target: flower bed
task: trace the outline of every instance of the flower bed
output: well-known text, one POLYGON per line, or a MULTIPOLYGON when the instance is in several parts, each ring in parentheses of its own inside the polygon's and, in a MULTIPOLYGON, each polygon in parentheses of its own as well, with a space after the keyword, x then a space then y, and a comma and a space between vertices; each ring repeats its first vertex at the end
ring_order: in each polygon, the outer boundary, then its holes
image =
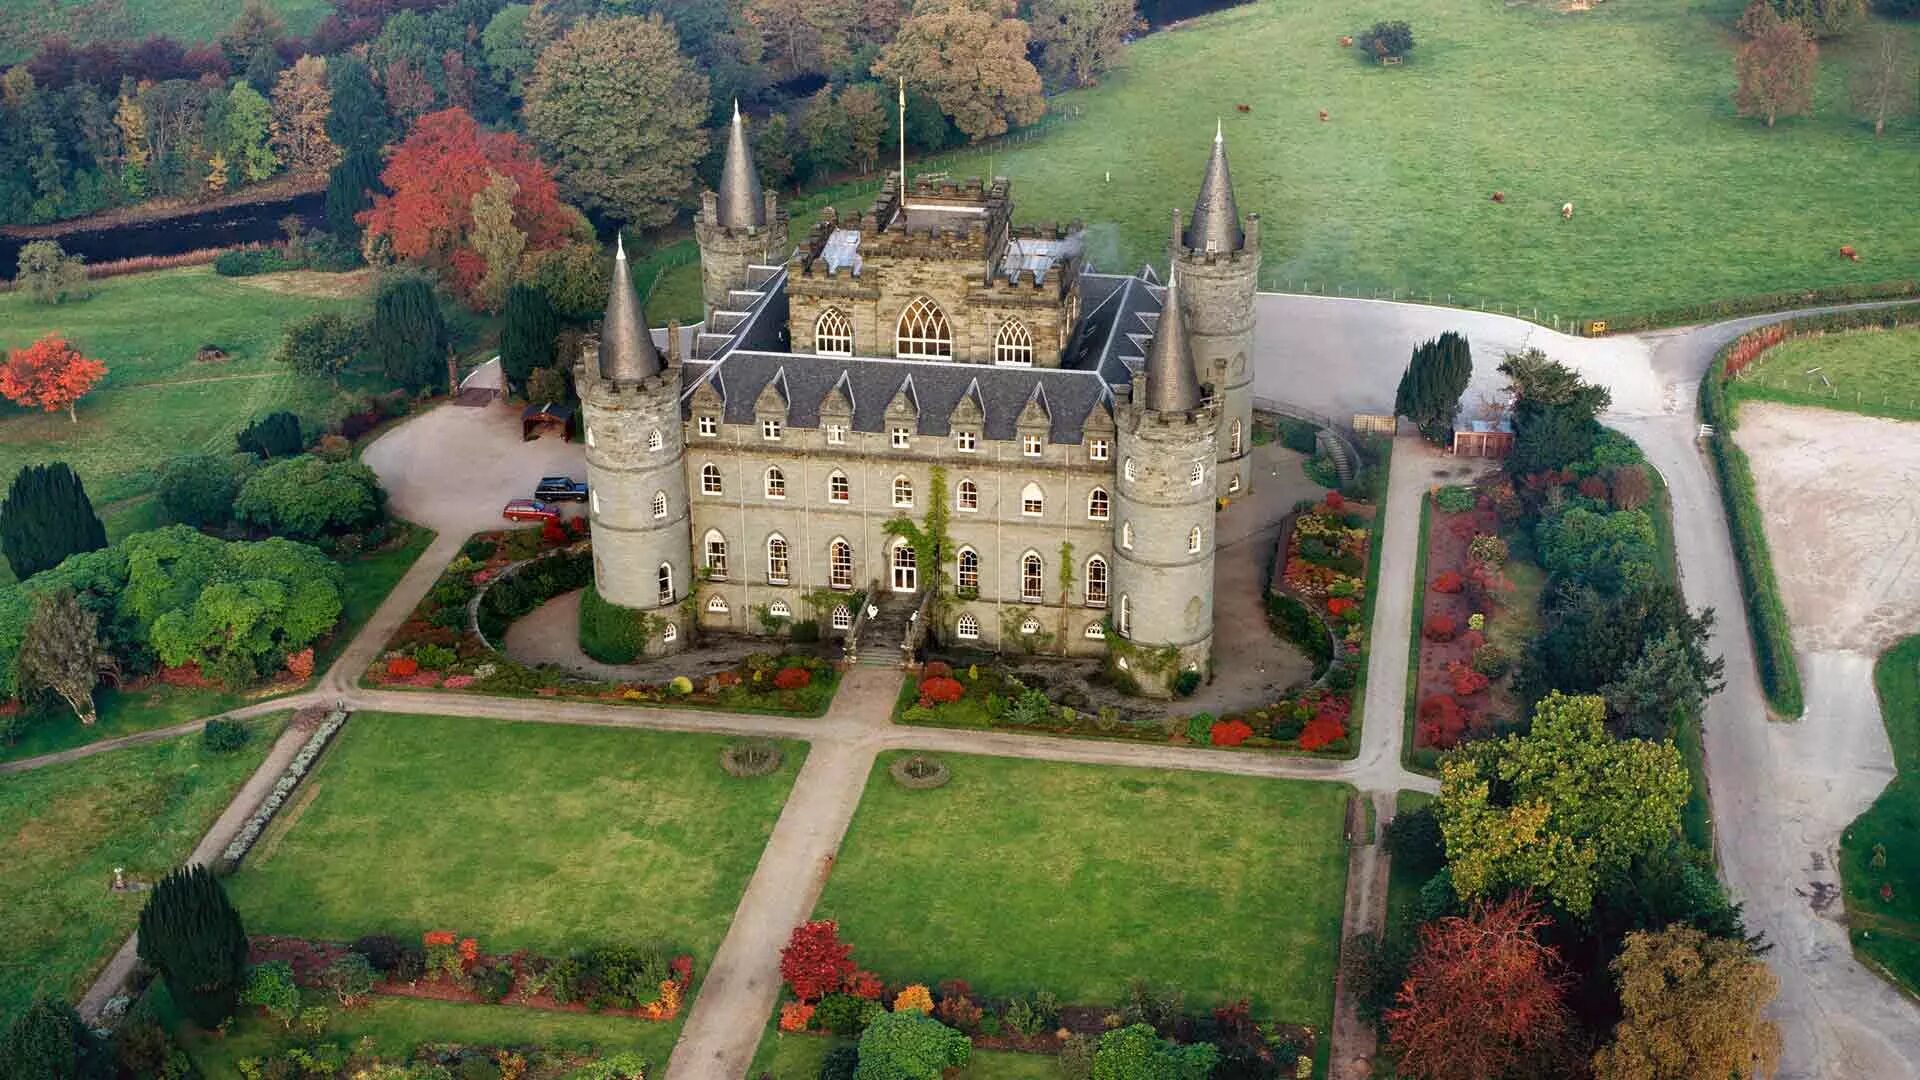
POLYGON ((275 783, 273 789, 249 818, 223 852, 223 863, 230 869, 241 861, 312 766, 333 736, 345 722, 350 713, 337 708, 326 715, 275 783))
POLYGON ((1504 572, 1510 554, 1492 498, 1468 488, 1451 486, 1430 493, 1429 527, 1421 542, 1426 545, 1421 622, 1417 630, 1417 679, 1410 705, 1414 712, 1414 747, 1445 751, 1468 737, 1478 737, 1493 731, 1512 708, 1505 691, 1513 658, 1487 640, 1495 622, 1530 620, 1532 612, 1512 609, 1501 597, 1514 591, 1504 572))

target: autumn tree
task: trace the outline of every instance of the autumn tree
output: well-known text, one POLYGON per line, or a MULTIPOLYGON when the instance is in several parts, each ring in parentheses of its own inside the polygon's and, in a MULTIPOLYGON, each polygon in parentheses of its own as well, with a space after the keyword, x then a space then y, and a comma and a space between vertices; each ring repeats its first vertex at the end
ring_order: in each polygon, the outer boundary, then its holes
POLYGON ((513 202, 519 187, 512 178, 500 173, 493 173, 486 187, 473 195, 470 201, 472 220, 472 245, 483 266, 480 279, 473 289, 474 298, 488 311, 499 312, 519 266, 526 244, 526 235, 515 226, 513 202))
POLYGON ((1059 87, 1082 87, 1094 85, 1100 76, 1115 64, 1129 36, 1146 30, 1146 23, 1138 16, 1136 0, 1034 0, 1028 17, 1034 41, 1042 47, 1040 69, 1048 84, 1059 87))
POLYGON ((24 244, 19 251, 15 282, 35 304, 56 304, 71 299, 83 299, 91 295, 83 257, 77 254, 68 255, 55 240, 36 240, 24 244))
POLYGON ((779 81, 799 76, 827 74, 845 65, 850 58, 853 43, 849 32, 857 24, 858 0, 747 0, 740 13, 754 31, 779 81))
POLYGON ((1891 25, 1874 26, 1858 53, 1858 58, 1850 73, 1850 87, 1855 108, 1860 118, 1872 124, 1876 139, 1882 135, 1889 120, 1912 114, 1916 105, 1916 71, 1911 36, 1902 29, 1891 25))
POLYGON ((327 61, 324 57, 302 56, 295 64, 280 73, 272 97, 272 144, 280 161, 293 171, 316 172, 330 169, 342 156, 327 133, 332 93, 327 73, 327 61))
POLYGON ((121 137, 121 179, 129 194, 141 199, 148 194, 149 168, 151 157, 151 149, 147 134, 147 122, 143 106, 135 94, 124 91, 118 100, 113 119, 121 137))
POLYGON ((22 581, 58 565, 71 555, 107 547, 105 529, 90 503, 82 482, 66 463, 24 465, 16 475, 0 508, 0 546, 16 578, 22 581))
POLYGON ((1420 1080, 1479 1080, 1506 1075, 1525 1063, 1552 1052, 1569 1029, 1570 1017, 1563 1000, 1565 979, 1557 952, 1540 941, 1539 932, 1551 922, 1524 892, 1490 905, 1476 904, 1466 916, 1447 916, 1421 927, 1419 947, 1386 1021, 1401 1074, 1420 1080))
POLYGON ((92 694, 103 673, 114 670, 114 660, 100 641, 97 615, 79 603, 72 589, 63 589, 37 595, 19 647, 17 661, 22 689, 50 689, 69 705, 83 725, 92 726, 97 716, 92 694))
POLYGON ((272 110, 268 101, 247 82, 236 82, 228 97, 225 116, 225 131, 227 155, 246 182, 257 182, 270 177, 280 163, 270 144, 272 132, 272 110))
POLYGON ((0 395, 20 406, 54 412, 65 408, 72 422, 77 423, 76 402, 93 388, 107 373, 107 366, 102 361, 86 357, 57 334, 50 333, 28 346, 10 350, 5 365, 0 367, 0 395))
POLYGON ((1469 344, 1464 335, 1450 331, 1416 346, 1398 385, 1395 407, 1396 414, 1407 418, 1417 426, 1428 441, 1441 446, 1449 445, 1459 404, 1472 375, 1472 360, 1469 344))
POLYGON ((1763 1015, 1777 992, 1777 980, 1741 941, 1710 937, 1692 927, 1674 926, 1659 932, 1631 933, 1611 967, 1618 981, 1623 1016, 1616 1027, 1614 1040, 1594 1056, 1596 1080, 1689 1080, 1706 1077, 1746 1080, 1773 1075, 1782 1044, 1778 1028, 1763 1015))
POLYGON ((882 104, 878 87, 871 83, 862 83, 846 87, 840 91, 835 105, 847 124, 848 151, 853 162, 857 162, 862 174, 871 172, 875 165, 879 149, 889 130, 891 120, 882 104))
POLYGON ((890 81, 903 76, 910 85, 924 88, 959 130, 975 141, 1007 132, 1009 127, 1034 123, 1046 113, 1041 78, 1028 58, 1029 27, 1015 16, 1010 0, 923 0, 873 66, 874 74, 890 81))
POLYGON ((540 55, 528 92, 525 113, 528 129, 568 190, 583 205, 637 225, 652 227, 667 224, 692 195, 697 162, 707 153, 708 135, 700 125, 707 113, 708 81, 682 53, 673 28, 657 16, 589 20, 578 24, 540 55))
POLYGON ((558 248, 530 253, 524 257, 520 280, 545 292, 562 320, 581 321, 596 319, 603 313, 610 285, 611 260, 602 248, 592 243, 578 242, 558 248))
POLYGON ((1565 697, 1555 691, 1537 704, 1530 732, 1466 744, 1443 761, 1439 814, 1453 886, 1462 900, 1476 900, 1516 886, 1538 888, 1561 909, 1579 918, 1591 910, 1595 891, 1624 872, 1634 858, 1666 843, 1676 833, 1690 786, 1679 751, 1672 743, 1613 738, 1605 729, 1606 703, 1597 696, 1565 697))
POLYGON ((802 1002, 816 1001, 826 994, 837 991, 856 970, 852 955, 852 947, 838 939, 836 922, 818 919, 796 926, 780 955, 780 970, 782 978, 802 1002))
POLYGON ((1808 31, 1796 22, 1780 21, 1768 26, 1739 49, 1735 61, 1738 84, 1734 98, 1740 116, 1763 116, 1770 129, 1779 115, 1806 115, 1811 112, 1817 64, 1817 46, 1808 31))

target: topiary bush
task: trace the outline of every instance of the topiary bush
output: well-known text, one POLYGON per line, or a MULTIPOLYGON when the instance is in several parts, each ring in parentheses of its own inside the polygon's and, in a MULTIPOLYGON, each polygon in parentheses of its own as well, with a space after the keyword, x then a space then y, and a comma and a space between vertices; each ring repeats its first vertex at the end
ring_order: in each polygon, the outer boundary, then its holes
POLYGON ((239 721, 223 718, 215 718, 208 721, 201 732, 203 748, 212 753, 225 754, 237 751, 246 745, 250 738, 250 730, 239 721))

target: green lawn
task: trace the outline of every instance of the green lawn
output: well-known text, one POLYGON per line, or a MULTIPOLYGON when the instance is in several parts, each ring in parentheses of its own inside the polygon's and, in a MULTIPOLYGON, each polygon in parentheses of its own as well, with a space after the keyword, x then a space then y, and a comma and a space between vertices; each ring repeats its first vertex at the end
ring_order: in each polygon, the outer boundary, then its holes
POLYGON ((471 719, 360 713, 352 719, 300 797, 229 883, 236 903, 254 931, 344 940, 380 931, 411 939, 438 927, 476 935, 487 952, 525 948, 549 954, 598 943, 659 940, 693 953, 703 967, 716 949, 798 770, 805 748, 790 744, 782 771, 765 779, 735 780, 719 769, 718 755, 725 738, 471 719))
POLYGON ((1840 860, 1852 940, 1857 953, 1878 965, 1910 993, 1920 995, 1920 862, 1915 861, 1913 839, 1920 834, 1920 635, 1903 640, 1883 655, 1875 669, 1875 683, 1898 774, 1866 813, 1856 819, 1843 835, 1840 860), (1887 859, 1883 870, 1871 866, 1875 844, 1885 844, 1887 859), (1881 899, 1882 886, 1891 886, 1891 899, 1881 899))
MULTIPOLYGON (((842 1040, 823 1036, 782 1034, 770 1027, 748 1071, 748 1077, 770 1077, 774 1080, 816 1080, 823 1059, 828 1051, 842 1040)), ((988 1051, 973 1049, 968 1066, 945 1075, 947 1080, 1064 1080, 1065 1074, 1051 1055, 988 1051)))
MULTIPOLYGON (((243 7, 240 0, 111 0, 0 0, 0 64, 12 63, 33 54, 41 38, 64 33, 78 46, 101 40, 137 40, 152 34, 165 34, 189 44, 210 41, 233 21, 243 7)), ((287 24, 288 34, 309 34, 333 9, 326 0, 268 0, 267 6, 287 24)))
POLYGON ((1920 419, 1920 325, 1893 330, 1874 329, 1792 338, 1766 351, 1737 378, 1726 383, 1731 402, 1758 400, 1820 406, 1900 419, 1920 419))
POLYGON ((154 881, 184 859, 265 755, 283 721, 275 718, 254 722, 254 737, 242 751, 223 756, 202 753, 199 736, 186 736, 0 779, 0 944, 0 1016, 11 1016, 37 994, 78 995, 133 928, 144 897, 137 892, 115 893, 108 888, 113 867, 123 867, 133 880, 154 881))
POLYGON ((1329 1016, 1347 861, 1342 832, 1347 786, 1277 781, 1165 770, 1140 770, 947 755, 953 779, 935 791, 907 791, 891 780, 885 754, 876 765, 815 917, 836 919, 859 962, 892 982, 964 979, 983 995, 1003 996, 1049 989, 1068 1003, 1118 1003, 1133 977, 1183 989, 1191 1008, 1249 997, 1257 1015, 1324 1028, 1329 1016))

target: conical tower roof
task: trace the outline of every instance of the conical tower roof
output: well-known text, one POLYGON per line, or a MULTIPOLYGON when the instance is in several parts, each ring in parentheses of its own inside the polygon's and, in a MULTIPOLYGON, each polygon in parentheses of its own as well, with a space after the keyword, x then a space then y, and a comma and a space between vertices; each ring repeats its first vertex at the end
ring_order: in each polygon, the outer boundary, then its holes
POLYGON ((1161 312, 1145 363, 1145 407, 1156 412, 1191 412, 1201 404, 1202 396, 1179 299, 1177 278, 1173 278, 1165 290, 1161 312))
POLYGON ((602 377, 622 382, 637 382, 663 371, 664 364, 648 329, 640 300, 633 286, 622 238, 618 238, 610 292, 603 319, 599 345, 599 366, 602 377))
POLYGON ((1188 227, 1181 240, 1186 247, 1201 252, 1230 252, 1244 248, 1245 237, 1235 199, 1224 146, 1223 131, 1218 121, 1212 151, 1188 227))
POLYGON ((728 136, 719 188, 717 208, 719 223, 726 228, 760 227, 766 224, 762 191, 741 114, 736 99, 728 136))

